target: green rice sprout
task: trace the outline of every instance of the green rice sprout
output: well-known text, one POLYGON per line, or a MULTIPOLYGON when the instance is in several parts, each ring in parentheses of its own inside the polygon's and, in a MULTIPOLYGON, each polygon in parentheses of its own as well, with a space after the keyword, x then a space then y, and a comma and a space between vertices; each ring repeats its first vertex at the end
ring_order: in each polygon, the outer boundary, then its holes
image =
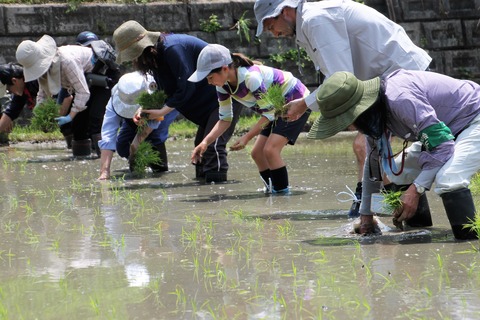
MULTIPOLYGON (((393 214, 395 210, 401 207, 403 203, 402 202, 401 197, 403 193, 402 191, 383 190, 381 193, 382 194, 384 198, 383 202, 385 205, 385 210, 390 213, 393 214)), ((396 217, 394 217, 392 222, 398 229, 403 230, 404 230, 404 226, 402 222, 398 221, 396 217)))
POLYGON ((464 225, 463 228, 466 229, 467 229, 475 233, 476 234, 478 239, 480 239, 480 213, 476 212, 475 215, 474 220, 470 219, 470 222, 464 225))
POLYGON ((162 163, 159 152, 147 141, 144 141, 140 143, 136 153, 135 154, 133 163, 131 166, 131 170, 134 174, 139 175, 143 175, 147 167, 153 165, 161 165, 162 163))
POLYGON ((381 193, 384 197, 383 203, 385 204, 385 208, 388 212, 392 213, 397 209, 401 207, 402 205, 401 197, 403 193, 402 191, 392 191, 388 190, 388 191, 383 190, 381 193))
MULTIPOLYGON (((153 93, 145 92, 142 93, 137 97, 136 102, 141 106, 142 110, 147 110, 162 109, 167 98, 167 96, 163 90, 155 90, 153 93)), ((142 124, 143 125, 139 125, 139 131, 143 130, 147 125, 148 113, 142 113, 141 116, 144 120, 142 124)))
POLYGON ((273 106, 275 110, 275 116, 277 117, 283 114, 287 111, 285 107, 286 101, 284 96, 282 90, 281 86, 277 84, 272 84, 267 90, 266 92, 261 94, 259 104, 264 104, 273 106))
POLYGON ((53 132, 58 129, 58 124, 55 118, 59 116, 59 110, 60 106, 53 99, 49 98, 40 104, 36 106, 33 110, 33 115, 30 125, 31 129, 41 131, 45 133, 53 132))

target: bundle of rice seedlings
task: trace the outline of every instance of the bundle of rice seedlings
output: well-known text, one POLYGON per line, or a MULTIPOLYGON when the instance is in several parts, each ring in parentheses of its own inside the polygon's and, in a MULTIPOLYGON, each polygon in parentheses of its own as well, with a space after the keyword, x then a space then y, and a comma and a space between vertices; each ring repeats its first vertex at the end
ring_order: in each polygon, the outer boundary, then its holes
POLYGON ((286 113, 286 108, 284 107, 286 103, 285 96, 284 98, 281 86, 277 84, 273 84, 268 88, 266 92, 261 94, 259 104, 263 104, 272 105, 275 110, 275 116, 277 117, 282 115, 286 113))
MULTIPOLYGON (((163 90, 154 90, 151 94, 147 92, 143 92, 137 97, 136 102, 141 106, 142 110, 162 109, 167 98, 167 96, 163 90)), ((139 131, 146 127, 147 123, 148 115, 147 113, 142 113, 141 116, 144 120, 139 127, 139 131)))
MULTIPOLYGON (((380 193, 384 196, 384 198, 383 203, 384 201, 386 211, 392 213, 397 209, 401 207, 402 205, 401 197, 403 193, 402 191, 390 191, 392 190, 385 191, 385 190, 380 193)), ((393 223, 395 226, 401 230, 405 230, 402 222, 398 221, 396 217, 393 217, 393 223)))
POLYGON ((57 104, 56 101, 51 98, 48 98, 43 102, 35 107, 33 110, 33 115, 30 126, 34 130, 42 131, 48 133, 58 130, 58 124, 55 118, 59 116, 59 111, 60 105, 57 104))
POLYGON ((141 175, 145 174, 146 168, 152 165, 161 165, 162 163, 159 152, 147 141, 144 141, 139 144, 139 146, 133 158, 133 160, 130 164, 130 169, 133 173, 137 175, 141 175))

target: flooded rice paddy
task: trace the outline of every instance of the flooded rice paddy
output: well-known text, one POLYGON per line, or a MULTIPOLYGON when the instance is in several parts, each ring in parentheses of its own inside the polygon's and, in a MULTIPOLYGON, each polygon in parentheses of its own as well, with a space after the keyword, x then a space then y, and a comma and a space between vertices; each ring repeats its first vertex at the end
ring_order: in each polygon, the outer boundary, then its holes
POLYGON ((480 315, 480 277, 479 242, 454 242, 439 197, 428 193, 435 228, 411 231, 408 235, 393 232, 390 217, 380 217, 385 236, 372 238, 351 236, 352 222, 346 215, 351 202, 339 202, 337 194, 355 185, 356 169, 350 146, 353 137, 348 136, 322 141, 300 139, 295 147, 285 147, 284 157, 288 165, 292 196, 266 196, 258 190, 261 186, 256 167, 246 151, 230 153, 229 183, 204 185, 194 179, 194 167, 188 164, 193 142, 189 140, 168 141, 167 147, 171 172, 161 174, 148 173, 142 178, 130 176, 126 160, 114 158, 113 165, 115 180, 98 182, 100 159, 73 160, 62 143, 34 145, 22 144, 0 149, 2 171, 0 190, 0 319, 423 319, 478 319, 480 315))

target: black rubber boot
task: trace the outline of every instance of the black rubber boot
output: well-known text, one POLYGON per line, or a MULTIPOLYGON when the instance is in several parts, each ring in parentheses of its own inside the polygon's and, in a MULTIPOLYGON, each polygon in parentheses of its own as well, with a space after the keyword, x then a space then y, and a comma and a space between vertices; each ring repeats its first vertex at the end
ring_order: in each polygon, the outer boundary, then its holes
POLYGON ((166 148, 165 143, 161 143, 154 146, 154 148, 159 152, 160 156, 161 163, 157 165, 152 165, 150 166, 153 172, 164 172, 168 171, 168 161, 166 148))
POLYGON ((72 140, 72 153, 74 157, 83 157, 90 156, 91 152, 91 140, 89 139, 84 139, 82 140, 72 140))
POLYGON ((470 191, 467 187, 447 193, 441 194, 442 201, 454 235, 456 239, 463 240, 478 239, 477 234, 468 228, 464 228, 464 225, 472 222, 475 218, 475 208, 472 196, 470 191))
POLYGON ((227 180, 227 171, 217 171, 211 170, 205 172, 205 183, 210 183, 215 182, 213 183, 226 182, 227 180))
MULTIPOLYGON (((406 224, 411 227, 431 227, 433 224, 430 211, 427 197, 425 193, 420 197, 416 213, 413 217, 406 221, 406 224)), ((404 191, 408 189, 410 185, 397 185, 393 183, 384 186, 385 190, 390 191, 404 191)))
POLYGON ((98 143, 101 139, 101 133, 99 133, 91 136, 92 145, 92 149, 94 150, 98 157, 102 156, 101 155, 101 151, 98 145, 98 143))

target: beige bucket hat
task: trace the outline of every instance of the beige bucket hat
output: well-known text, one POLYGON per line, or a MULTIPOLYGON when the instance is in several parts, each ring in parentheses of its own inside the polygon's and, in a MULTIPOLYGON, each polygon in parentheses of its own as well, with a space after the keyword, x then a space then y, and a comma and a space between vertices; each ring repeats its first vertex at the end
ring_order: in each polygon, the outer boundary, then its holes
POLYGON ((36 42, 29 40, 22 41, 18 46, 16 52, 16 60, 23 66, 25 82, 33 81, 38 79, 47 72, 51 65, 57 52, 57 46, 55 41, 50 35, 44 35, 36 42))
POLYGON ((148 31, 140 24, 137 21, 131 20, 126 22, 125 22, 116 29, 113 34, 113 41, 115 44, 116 50, 118 54, 116 61, 119 64, 137 59, 142 53, 144 49, 150 46, 155 46, 162 32, 154 32, 148 31))

